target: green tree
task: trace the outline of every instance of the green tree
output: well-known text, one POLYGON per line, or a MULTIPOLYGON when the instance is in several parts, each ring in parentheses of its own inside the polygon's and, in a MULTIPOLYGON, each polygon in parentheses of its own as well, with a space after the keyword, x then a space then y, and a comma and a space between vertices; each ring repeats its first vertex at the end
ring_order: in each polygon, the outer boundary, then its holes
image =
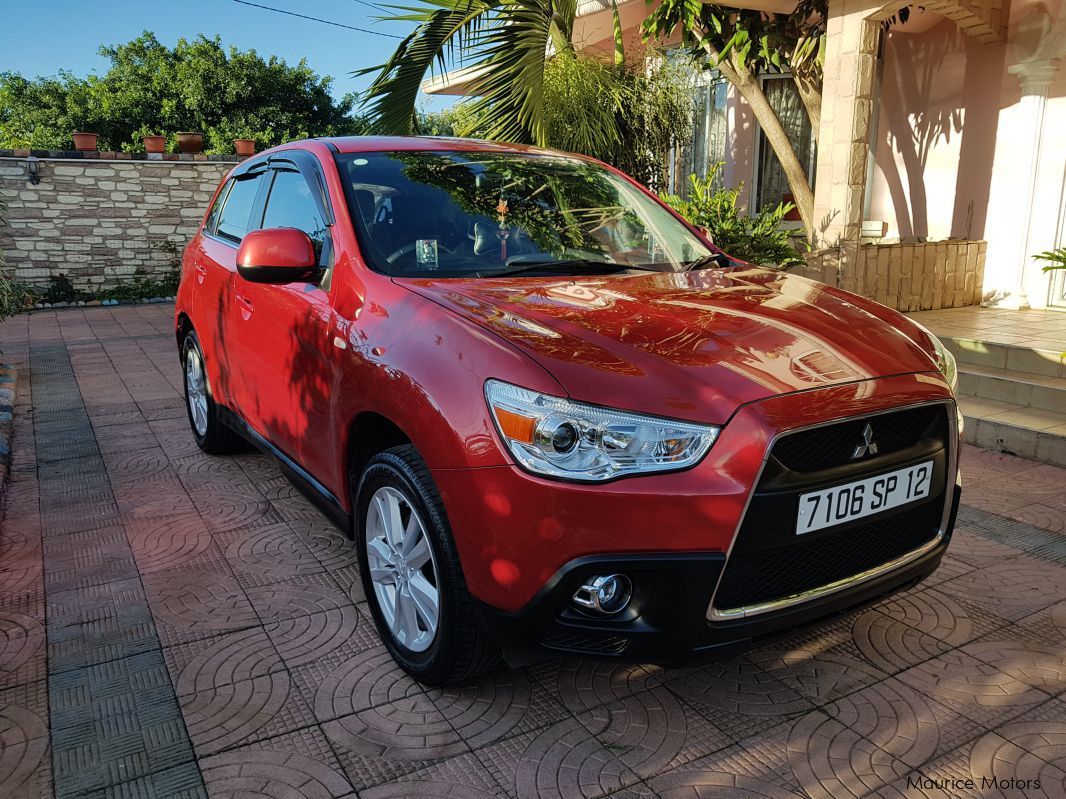
POLYGON ((417 27, 386 63, 363 72, 378 72, 366 96, 366 105, 378 131, 393 134, 457 135, 534 144, 582 153, 605 160, 650 185, 660 186, 670 148, 675 140, 686 137, 691 124, 692 100, 686 80, 670 67, 650 74, 641 65, 625 62, 620 23, 615 9, 615 49, 613 62, 578 56, 571 39, 577 4, 571 0, 420 0, 423 4, 393 18, 417 22, 417 27), (446 111, 427 114, 415 110, 419 87, 428 73, 445 68, 445 56, 454 55, 478 73, 471 86, 472 97, 446 111))
POLYGON ((176 131, 203 131, 208 152, 231 152, 233 138, 253 138, 263 147, 306 136, 353 134, 365 131, 365 121, 350 114, 356 97, 348 95, 338 102, 330 96, 331 78, 318 76, 302 59, 295 67, 276 57, 263 58, 255 51, 224 47, 219 38, 179 39, 173 48, 164 45, 149 31, 132 41, 99 49, 111 64, 104 74, 81 79, 68 74, 30 80, 14 73, 0 73, 0 147, 65 148, 71 146, 71 133, 78 129, 97 132, 103 149, 140 150, 142 136, 150 133, 167 134, 174 149, 176 131))
MULTIPOLYGON (((459 64, 472 67, 476 75, 470 92, 477 97, 466 102, 477 121, 472 125, 490 139, 547 145, 548 129, 544 116, 545 70, 550 53, 574 52, 572 37, 578 0, 420 0, 419 4, 389 18, 417 23, 415 28, 385 63, 361 72, 377 74, 365 98, 376 128, 385 133, 407 135, 418 132, 416 102, 421 83, 431 71, 445 70, 448 56, 456 56, 459 64)), ((573 119, 572 124, 586 126, 588 137, 610 137, 610 131, 598 131, 580 119, 573 119)))
POLYGON ((820 119, 822 72, 827 12, 827 0, 801 0, 791 14, 779 14, 683 0, 663 0, 651 12, 643 24, 645 38, 666 38, 679 31, 683 42, 699 53, 732 84, 747 102, 783 169, 810 240, 813 234, 813 191, 805 169, 764 91, 758 75, 765 72, 790 72, 811 120, 816 137, 820 119))

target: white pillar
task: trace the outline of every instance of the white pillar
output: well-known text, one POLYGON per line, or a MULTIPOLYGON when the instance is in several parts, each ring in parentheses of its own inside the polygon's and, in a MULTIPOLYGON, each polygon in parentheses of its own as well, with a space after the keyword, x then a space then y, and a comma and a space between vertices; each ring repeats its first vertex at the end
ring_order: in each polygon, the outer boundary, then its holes
POLYGON ((1059 59, 1037 59, 1008 66, 1008 72, 1018 76, 1021 86, 1022 97, 1019 103, 1024 121, 1031 134, 1031 142, 1027 149, 1028 167, 1024 172, 1025 178, 1022 197, 1024 205, 1024 233, 1015 276, 1015 284, 1010 295, 996 305, 1024 309, 1030 308, 1027 290, 1027 282, 1033 259, 1033 211, 1040 169, 1040 156, 1043 143, 1043 131, 1045 110, 1049 91, 1059 67, 1059 59))

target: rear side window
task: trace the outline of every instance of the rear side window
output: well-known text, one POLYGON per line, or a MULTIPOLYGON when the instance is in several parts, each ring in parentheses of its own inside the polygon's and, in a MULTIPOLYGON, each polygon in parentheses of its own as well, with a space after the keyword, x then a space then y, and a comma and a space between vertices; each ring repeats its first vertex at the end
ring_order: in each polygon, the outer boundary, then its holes
POLYGON ((239 242, 249 230, 249 222, 251 213, 260 183, 260 175, 253 177, 234 181, 219 214, 216 230, 217 235, 235 242, 239 242))
POLYGON ((327 234, 327 229, 312 195, 308 183, 299 172, 279 169, 276 173, 266 206, 262 228, 292 227, 302 231, 309 236, 315 247, 316 255, 320 256, 327 234))
POLYGON ((230 180, 219 191, 204 225, 204 230, 213 234, 218 220, 219 214, 234 181, 230 180))

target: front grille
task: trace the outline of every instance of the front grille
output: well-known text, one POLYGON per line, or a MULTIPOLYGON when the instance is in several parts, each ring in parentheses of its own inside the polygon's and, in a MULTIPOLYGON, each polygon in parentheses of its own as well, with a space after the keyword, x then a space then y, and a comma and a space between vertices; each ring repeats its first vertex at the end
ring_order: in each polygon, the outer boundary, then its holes
POLYGON ((939 528, 943 506, 942 496, 915 507, 812 540, 799 536, 787 545, 760 552, 734 553, 729 559, 714 601, 715 608, 731 609, 783 598, 814 589, 879 566, 918 548, 932 539, 939 528))
POLYGON ((629 639, 623 636, 588 633, 560 633, 544 637, 541 642, 542 646, 551 649, 575 653, 609 655, 619 655, 628 647, 629 639))
POLYGON ((924 438, 946 441, 947 421, 944 406, 939 404, 918 407, 862 418, 852 419, 783 436, 774 446, 773 457, 789 470, 802 473, 818 471, 856 462, 852 457, 857 446, 863 442, 863 431, 867 422, 871 425, 878 456, 890 455, 913 446, 924 438))

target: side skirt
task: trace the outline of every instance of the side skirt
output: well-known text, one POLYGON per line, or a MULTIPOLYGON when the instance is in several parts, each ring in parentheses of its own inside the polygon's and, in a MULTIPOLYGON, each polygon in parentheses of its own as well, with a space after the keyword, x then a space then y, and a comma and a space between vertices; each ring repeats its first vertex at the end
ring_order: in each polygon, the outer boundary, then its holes
POLYGON ((352 516, 345 511, 339 499, 302 467, 256 431, 240 416, 228 408, 217 406, 219 417, 225 424, 262 452, 276 460, 282 472, 317 508, 350 538, 352 537, 352 516))

